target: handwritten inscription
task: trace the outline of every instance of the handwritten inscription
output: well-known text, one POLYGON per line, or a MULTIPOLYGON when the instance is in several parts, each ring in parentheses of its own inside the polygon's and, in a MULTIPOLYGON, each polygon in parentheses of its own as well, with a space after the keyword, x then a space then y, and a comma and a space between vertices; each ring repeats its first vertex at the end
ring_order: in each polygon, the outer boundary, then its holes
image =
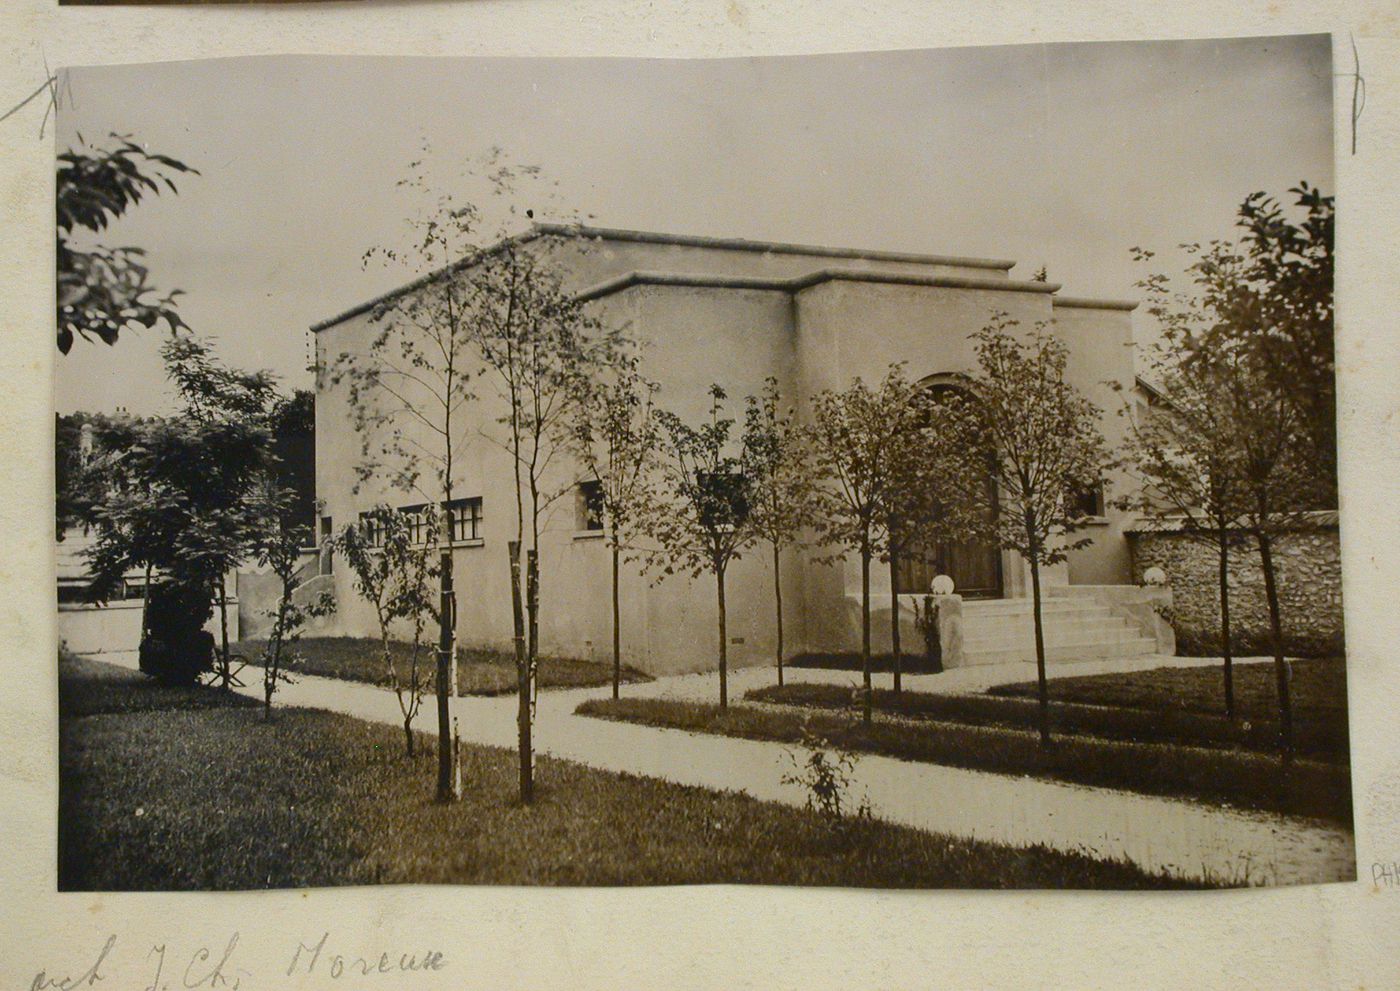
POLYGON ((1374 862, 1371 869, 1373 885, 1379 888, 1400 888, 1400 862, 1392 861, 1390 862, 1374 862))
POLYGON ((335 980, 347 976, 364 976, 422 971, 440 971, 445 965, 442 953, 437 951, 426 951, 421 954, 381 952, 378 956, 351 956, 338 953, 324 953, 331 934, 326 931, 314 945, 299 944, 286 970, 286 976, 290 977, 299 972, 307 974, 325 973, 335 980))
MULTIPOLYGON (((239 932, 235 932, 226 940, 191 948, 161 942, 139 947, 136 953, 126 952, 125 964, 141 975, 141 991, 251 991, 258 976, 238 963, 239 932)), ((354 951, 334 946, 329 930, 312 942, 298 942, 284 971, 264 976, 263 985, 288 984, 287 978, 296 978, 299 985, 308 977, 337 981, 347 978, 360 980, 378 975, 401 975, 419 972, 440 972, 448 965, 442 951, 428 949, 405 952, 398 950, 354 951)), ((115 934, 108 936, 84 967, 39 970, 31 982, 30 991, 86 991, 99 985, 112 973, 123 972, 122 950, 115 934)), ((130 971, 118 975, 129 978, 130 971)))
POLYGON ((31 984, 31 991, 75 991, 80 988, 92 986, 103 979, 102 969, 116 942, 116 935, 108 937, 95 959, 85 970, 76 976, 51 977, 43 970, 39 971, 31 984))

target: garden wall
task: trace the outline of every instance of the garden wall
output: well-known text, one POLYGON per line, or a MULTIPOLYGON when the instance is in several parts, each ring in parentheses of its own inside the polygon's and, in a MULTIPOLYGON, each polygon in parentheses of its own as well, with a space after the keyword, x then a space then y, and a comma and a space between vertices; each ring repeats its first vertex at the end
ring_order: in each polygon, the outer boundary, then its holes
MULTIPOLYGON (((1344 644, 1339 536, 1338 526, 1330 521, 1279 537, 1274 553, 1286 650, 1296 656, 1319 656, 1341 654, 1344 644)), ((1172 621, 1176 632, 1179 654, 1219 656, 1218 556, 1214 547, 1172 528, 1143 529, 1128 532, 1134 581, 1141 582, 1145 571, 1154 566, 1162 568, 1173 591, 1172 621)), ((1269 654, 1269 621, 1262 573, 1255 544, 1244 539, 1231 551, 1229 583, 1232 636, 1236 655, 1269 654)))

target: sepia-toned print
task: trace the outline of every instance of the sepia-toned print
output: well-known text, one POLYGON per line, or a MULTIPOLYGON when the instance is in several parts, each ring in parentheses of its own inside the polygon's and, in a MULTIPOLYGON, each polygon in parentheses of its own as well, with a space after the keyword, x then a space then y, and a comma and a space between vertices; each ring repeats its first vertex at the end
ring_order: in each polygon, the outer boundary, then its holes
POLYGON ((59 887, 66 890, 214 890, 389 883, 612 885, 743 883, 901 888, 1208 888, 1343 881, 1354 877, 1333 366, 1333 196, 1330 38, 1300 36, 699 61, 277 58, 67 69, 58 132, 56 451, 60 729, 59 887))

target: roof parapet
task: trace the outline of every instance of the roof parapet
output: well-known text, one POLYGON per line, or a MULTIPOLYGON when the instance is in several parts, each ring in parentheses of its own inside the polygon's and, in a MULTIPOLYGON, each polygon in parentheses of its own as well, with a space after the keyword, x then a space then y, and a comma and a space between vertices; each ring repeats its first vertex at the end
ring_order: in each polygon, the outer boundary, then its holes
POLYGON ((1099 299, 1080 297, 1058 296, 1052 296, 1052 303, 1055 307, 1066 308, 1093 309, 1127 311, 1133 311, 1139 306, 1138 302, 1133 300, 1099 299))
MULTIPOLYGON (((896 252, 678 234, 544 222, 535 222, 529 229, 501 240, 396 288, 311 325, 312 334, 321 331, 422 287, 447 274, 461 270, 512 245, 523 244, 545 236, 572 237, 596 240, 611 240, 776 254, 792 254, 819 257, 974 268, 1006 272, 1016 263, 1009 260, 896 252)), ((997 280, 999 287, 1004 288, 1003 280, 997 280)))
POLYGON ((606 280, 580 292, 576 298, 585 301, 596 299, 639 285, 710 288, 789 292, 798 292, 829 281, 845 281, 947 288, 979 289, 996 291, 1052 294, 1060 288, 1059 284, 1033 281, 937 275, 921 275, 913 273, 829 268, 791 278, 760 278, 646 271, 634 271, 606 280))

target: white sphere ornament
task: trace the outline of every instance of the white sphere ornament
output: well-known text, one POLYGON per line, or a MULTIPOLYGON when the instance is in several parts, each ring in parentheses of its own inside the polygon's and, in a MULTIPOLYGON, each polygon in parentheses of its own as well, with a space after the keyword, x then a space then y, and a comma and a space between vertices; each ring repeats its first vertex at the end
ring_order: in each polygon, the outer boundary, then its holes
POLYGON ((1165 572, 1161 567, 1153 566, 1145 570, 1143 574, 1143 584, 1150 586, 1158 586, 1167 584, 1167 576, 1165 572))
POLYGON ((952 593, 955 588, 954 580, 949 576, 945 574, 938 574, 932 581, 930 587, 932 594, 937 595, 947 595, 952 593))

